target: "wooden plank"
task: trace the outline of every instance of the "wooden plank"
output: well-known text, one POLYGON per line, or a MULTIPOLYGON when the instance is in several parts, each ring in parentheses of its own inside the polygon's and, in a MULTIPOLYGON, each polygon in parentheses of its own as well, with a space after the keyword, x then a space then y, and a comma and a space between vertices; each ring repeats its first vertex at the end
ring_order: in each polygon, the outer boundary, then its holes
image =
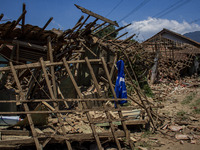
MULTIPOLYGON (((97 111, 97 109, 95 108, 91 109, 87 109, 79 110, 63 110, 55 111, 57 110, 53 111, 29 111, 23 112, 25 111, 11 112, 0 112, 0 115, 7 115, 11 114, 9 115, 24 114, 47 114, 56 113, 54 114, 59 113, 73 113, 80 112, 85 113, 91 111, 97 111)), ((115 108, 117 109, 113 108, 98 108, 98 111, 117 111, 128 110, 137 109, 139 108, 129 107, 131 108, 127 107, 129 108, 115 108)))
MULTIPOLYGON (((89 134, 69 134, 65 136, 61 135, 57 135, 43 136, 42 135, 38 137, 42 140, 43 139, 49 138, 53 138, 52 141, 54 143, 59 143, 65 140, 66 139, 74 141, 90 141, 94 140, 94 137, 92 133, 87 133, 89 134)), ((34 144, 34 142, 33 138, 29 138, 31 139, 17 140, 2 140, 0 141, 0 145, 20 145, 24 146, 26 145, 30 145, 34 144)), ((102 133, 98 133, 99 138, 104 139, 110 139, 108 138, 112 139, 112 135, 111 132, 100 132, 102 133)), ((125 136, 124 132, 120 131, 116 131, 116 135, 120 138, 120 137, 124 137, 125 136)))
MULTIPOLYGON (((54 66, 50 66, 52 79, 53 86, 53 90, 55 98, 57 98, 57 88, 56 83, 54 70, 54 66)), ((51 63, 55 62, 53 60, 53 52, 51 42, 51 37, 49 36, 47 40, 48 44, 47 42, 48 49, 50 60, 51 63)))
MULTIPOLYGON (((55 100, 51 99, 39 99, 25 100, 21 100, 21 102, 29 103, 38 102, 44 102, 42 101, 47 102, 51 102, 56 101, 54 100, 61 102, 68 101, 66 102, 79 101, 107 101, 105 102, 110 101, 115 101, 128 100, 132 100, 130 99, 123 99, 119 98, 115 99, 111 98, 97 98, 99 99, 95 98, 83 98, 85 99, 76 98, 78 99, 74 98, 69 98, 65 99, 64 97, 61 99, 55 99, 55 100)), ((15 100, 1 100, 0 103, 11 103, 16 102, 15 100)), ((158 108, 156 107, 154 106, 154 108, 158 108)))
POLYGON ((100 29, 93 33, 93 35, 94 35, 109 27, 110 26, 112 25, 110 24, 108 24, 108 25, 100 29))
POLYGON ((81 43, 93 56, 97 57, 97 55, 89 48, 82 42, 81 43))
MULTIPOLYGON (((13 65, 11 61, 9 64, 10 64, 10 67, 14 78, 19 91, 20 91, 20 97, 23 99, 25 95, 24 94, 21 87, 20 83, 18 79, 17 74, 13 65)), ((16 101, 16 105, 20 105, 21 104, 20 99, 17 98, 16 101)))
POLYGON ((43 27, 40 32, 45 30, 47 26, 48 26, 53 19, 53 17, 51 17, 46 23, 43 27))
POLYGON ((112 67, 110 73, 110 75, 111 81, 115 70, 115 66, 117 62, 117 55, 115 55, 112 67))
MULTIPOLYGON (((27 114, 28 121, 32 132, 33 137, 37 150, 42 150, 42 148, 37 137, 37 134, 35 130, 34 124, 32 119, 31 114, 27 114)), ((11 61, 10 64, 11 70, 15 80, 17 86, 21 93, 21 97, 24 101, 25 100, 25 96, 23 92, 19 81, 17 77, 16 72, 12 63, 11 61)), ((29 111, 28 105, 25 103, 23 103, 23 104, 25 111, 29 111)))
POLYGON ((28 88, 26 96, 26 99, 28 99, 34 87, 36 88, 35 82, 37 81, 35 81, 38 77, 38 75, 39 77, 41 72, 39 68, 36 68, 32 74, 32 75, 27 86, 28 88))
MULTIPOLYGON (((41 150, 42 149, 37 137, 37 133, 36 133, 35 129, 31 115, 32 114, 27 114, 28 121, 33 135, 33 137, 37 150, 41 150)), ((14 78, 18 88, 21 92, 21 98, 24 99, 25 99, 25 96, 23 92, 19 81, 16 75, 16 72, 12 63, 11 61, 10 63, 11 71, 12 71, 14 78)), ((23 103, 23 104, 25 111, 29 111, 28 105, 25 103, 23 103)))
POLYGON ((30 136, 30 132, 29 131, 17 130, 0 130, 2 136, 3 135, 11 135, 24 136, 30 136))
MULTIPOLYGON (((85 57, 86 63, 90 72, 90 74, 94 82, 94 84, 97 90, 99 96, 102 97, 101 91, 97 80, 94 73, 93 69, 87 57, 85 57)), ((108 112, 109 111, 105 111, 107 118, 108 118, 111 129, 111 131, 115 140, 115 142, 119 150, 120 150, 122 149, 118 139, 116 135, 115 134, 115 130, 111 120, 110 115, 108 112)), ((104 108, 106 107, 104 102, 103 106, 104 104, 104 108)))
POLYGON ((89 18, 90 16, 89 14, 87 17, 77 30, 75 33, 75 35, 79 35, 78 34, 79 31, 89 18))
MULTIPOLYGON (((62 99, 65 99, 61 91, 59 86, 56 88, 58 88, 57 91, 58 91, 58 95, 60 95, 62 99)), ((69 107, 66 101, 63 101, 67 109, 69 108, 69 107)), ((58 100, 57 99, 57 101, 58 101, 58 100)))
POLYGON ((16 60, 18 64, 19 62, 19 55, 20 51, 19 47, 19 43, 17 43, 16 54, 16 60))
POLYGON ((112 21, 104 17, 92 12, 92 11, 86 9, 82 7, 75 4, 76 7, 82 11, 82 12, 94 17, 99 19, 105 22, 109 23, 118 27, 119 27, 119 26, 116 21, 112 21))
MULTIPOLYGON (((41 64, 38 62, 36 63, 27 64, 23 65, 17 65, 15 66, 15 70, 22 69, 26 69, 30 68, 29 69, 33 68, 37 68, 41 67, 41 64)), ((63 62, 58 62, 50 63, 50 61, 44 61, 44 62, 46 66, 47 67, 52 66, 63 65, 63 62)), ((79 63, 85 63, 85 60, 73 60, 75 61, 70 60, 72 61, 68 61, 66 62, 70 64, 79 63)), ((100 63, 101 59, 90 59, 89 62, 96 63, 100 63)), ((10 70, 10 66, 6 67, 0 67, 0 71, 8 71, 10 70)))
MULTIPOLYGON (((157 129, 156 128, 154 120, 152 116, 150 108, 151 107, 148 103, 149 107, 145 106, 148 104, 145 104, 145 103, 141 96, 142 95, 144 96, 146 101, 147 101, 147 100, 144 94, 141 94, 142 93, 140 87, 138 89, 133 82, 133 80, 126 67, 125 65, 125 71, 128 75, 131 80, 132 84, 133 88, 134 86, 135 92, 136 92, 141 104, 138 105, 142 106, 142 109, 143 107, 149 117, 152 124, 153 130, 157 129)), ((134 70, 133 71, 133 72, 135 76, 136 79, 136 76, 134 70)), ((129 95, 128 97, 131 99, 131 98, 129 95)))
POLYGON ((121 27, 109 33, 102 38, 100 39, 104 39, 114 33, 124 29, 125 28, 131 25, 131 23, 123 27, 121 27))
POLYGON ((27 11, 26 10, 24 11, 23 12, 19 18, 11 24, 10 28, 8 29, 7 30, 4 35, 5 36, 9 35, 13 30, 19 23, 23 17, 25 15, 27 11))
MULTIPOLYGON (((22 18, 22 28, 21 26, 22 32, 22 37, 24 35, 24 31, 25 19, 25 14, 22 18)), ((23 13, 26 9, 26 6, 24 2, 23 5, 22 11, 23 13)))
POLYGON ((113 42, 126 35, 127 34, 129 33, 127 32, 126 32, 121 35, 117 37, 113 40, 113 42))
MULTIPOLYGON (((48 77, 48 75, 46 71, 46 65, 45 67, 44 61, 41 57, 40 60, 42 68, 45 78, 48 89, 50 93, 51 98, 55 100, 56 99, 56 98, 51 87, 50 81, 48 77)), ((59 113, 57 113, 58 120, 61 126, 62 131, 63 135, 66 135, 66 131, 67 132, 64 126, 64 124, 61 117, 63 116, 59 113)), ((72 150, 72 148, 70 142, 67 140, 65 140, 68 150, 72 150)), ((59 106, 57 102, 55 101, 54 101, 53 105, 54 105, 56 111, 59 111, 59 106)))
POLYGON ((92 32, 105 25, 107 22, 103 22, 103 23, 97 26, 91 30, 92 32))
MULTIPOLYGON (((65 58, 63 58, 63 62, 66 70, 68 74, 69 75, 72 82, 74 86, 79 97, 82 99, 84 98, 79 88, 78 87, 78 86, 72 74, 65 58)), ((94 136, 96 142, 99 149, 100 150, 102 150, 103 149, 99 138, 94 125, 92 122, 91 124, 92 120, 92 119, 88 111, 86 114, 86 115, 88 119, 89 123, 90 121, 90 126, 94 136)), ((82 102, 82 105, 84 109, 87 109, 87 106, 85 102, 82 102)))
POLYGON ((0 17, 0 22, 2 18, 3 18, 4 14, 1 14, 0 17))
POLYGON ((19 44, 19 46, 28 48, 40 51, 44 52, 48 49, 46 47, 35 44, 29 43, 31 42, 26 42, 18 40, 12 40, 11 43, 17 45, 15 44, 19 44))
MULTIPOLYGON (((124 120, 126 121, 126 125, 145 125, 147 122, 148 121, 142 120, 124 120)), ((97 126, 110 126, 109 123, 109 121, 105 122, 107 123, 98 123, 97 126)), ((113 122, 113 124, 118 125, 122 125, 121 122, 121 120, 119 121, 115 122, 117 121, 113 122)))
POLYGON ((124 40, 118 45, 120 45, 128 41, 133 38, 136 34, 134 34, 124 40))
POLYGON ((95 19, 92 23, 88 24, 85 29, 81 32, 78 34, 81 36, 85 35, 88 31, 90 31, 93 26, 95 25, 98 20, 99 19, 95 19))

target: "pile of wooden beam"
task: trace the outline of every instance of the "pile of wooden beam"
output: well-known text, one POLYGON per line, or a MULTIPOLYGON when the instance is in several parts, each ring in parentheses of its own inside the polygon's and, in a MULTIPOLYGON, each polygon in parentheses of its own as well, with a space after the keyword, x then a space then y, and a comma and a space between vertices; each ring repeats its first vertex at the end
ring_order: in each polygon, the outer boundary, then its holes
MULTIPOLYGON (((24 3, 22 15, 16 21, 0 24, 0 54, 5 60, 0 63, 8 65, 0 68, 2 76, 1 81, 1 89, 14 91, 16 99, 1 99, 0 104, 6 104, 11 103, 17 108, 10 111, 1 111, 0 115, 19 115, 24 119, 15 125, 0 131, 3 138, 7 135, 18 136, 18 139, 1 138, 0 143, 0 147, 14 149, 29 145, 35 145, 38 150, 45 148, 45 146, 51 143, 58 143, 62 142, 66 143, 66 147, 71 150, 73 141, 95 141, 97 145, 98 149, 103 149, 103 144, 109 141, 113 141, 119 150, 125 145, 131 149, 134 149, 134 145, 130 138, 130 132, 126 125, 138 125, 150 123, 153 130, 155 131, 157 127, 157 123, 162 120, 153 110, 154 105, 146 97, 136 82, 138 82, 134 70, 133 65, 136 54, 142 53, 141 48, 137 42, 131 42, 133 35, 124 40, 118 40, 123 34, 111 41, 107 39, 111 33, 101 38, 97 38, 96 34, 111 25, 119 27, 117 23, 77 5, 76 7, 88 15, 84 21, 84 16, 81 17, 73 28, 64 31, 58 30, 47 31, 46 28, 53 18, 49 19, 43 28, 26 24, 25 23, 26 8, 24 3), (116 75, 116 69, 115 65, 118 59, 123 59, 126 65, 125 70, 129 84, 133 87, 133 91, 128 96, 128 101, 132 103, 127 107, 117 104, 121 99, 117 98, 113 85, 116 75), (101 126, 109 126, 111 129, 103 132, 99 127, 103 123, 107 123, 101 126), (90 17, 95 18, 93 22, 86 23, 90 17), (86 132, 82 131, 84 126, 90 129, 86 132), (116 128, 116 124, 121 125, 123 129, 116 128), (99 20, 104 22, 98 25, 95 23, 99 20), (27 130, 20 130, 16 127, 23 128, 27 130), (26 127, 30 125, 30 131, 26 127), (24 139, 19 136, 27 136, 24 139), (20 21, 22 22, 19 26, 20 21)), ((113 33, 122 30, 129 25, 116 29, 113 33)))

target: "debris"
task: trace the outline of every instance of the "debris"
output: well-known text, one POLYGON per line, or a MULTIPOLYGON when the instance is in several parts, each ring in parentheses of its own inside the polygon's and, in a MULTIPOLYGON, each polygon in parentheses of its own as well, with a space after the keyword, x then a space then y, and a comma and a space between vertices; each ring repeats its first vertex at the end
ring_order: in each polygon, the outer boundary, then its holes
POLYGON ((148 149, 144 147, 138 146, 138 149, 141 150, 148 150, 148 149))
POLYGON ((175 137, 177 140, 186 140, 190 139, 188 135, 182 134, 176 134, 175 137))
POLYGON ((177 132, 183 129, 183 127, 181 126, 170 125, 168 128, 172 131, 177 132))

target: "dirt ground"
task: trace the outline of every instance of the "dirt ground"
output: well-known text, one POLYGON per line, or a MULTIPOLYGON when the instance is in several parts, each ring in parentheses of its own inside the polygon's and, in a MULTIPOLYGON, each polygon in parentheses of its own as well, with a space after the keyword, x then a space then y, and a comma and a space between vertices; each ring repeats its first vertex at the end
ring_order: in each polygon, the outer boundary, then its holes
POLYGON ((135 142, 136 149, 147 150, 200 150, 200 83, 200 77, 195 79, 188 79, 185 81, 177 81, 172 84, 163 84, 163 83, 152 86, 153 93, 156 93, 157 98, 157 102, 163 104, 164 108, 158 110, 158 113, 163 116, 165 116, 165 121, 163 125, 159 127, 155 134, 154 134, 149 131, 143 131, 145 132, 135 134, 135 138, 136 144, 135 142))

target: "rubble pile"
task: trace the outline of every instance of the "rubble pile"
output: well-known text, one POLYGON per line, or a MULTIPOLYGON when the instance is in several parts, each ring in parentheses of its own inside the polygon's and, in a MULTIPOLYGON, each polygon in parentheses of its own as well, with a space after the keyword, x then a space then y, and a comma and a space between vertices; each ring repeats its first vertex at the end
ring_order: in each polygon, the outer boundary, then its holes
MULTIPOLYGON (((124 35, 121 35, 112 40, 108 38, 110 35, 127 27, 128 25, 119 28, 103 37, 98 37, 96 34, 112 25, 118 27, 117 23, 75 4, 75 6, 87 15, 86 20, 82 15, 73 28, 63 31, 54 29, 52 30, 45 30, 53 18, 50 18, 42 28, 33 25, 25 24, 25 15, 27 12, 24 3, 22 15, 16 21, 0 24, 0 55, 6 60, 0 62, 7 65, 0 68, 1 74, 1 92, 10 94, 1 97, 0 102, 5 109, 1 109, 0 115, 19 115, 23 120, 0 131, 3 138, 0 140, 0 147, 15 149, 35 145, 36 149, 40 150, 53 143, 65 143, 67 148, 71 150, 76 142, 80 142, 91 141, 95 142, 98 149, 103 149, 103 146, 111 141, 115 143, 116 147, 120 149, 127 147, 134 150, 133 142, 130 138, 130 131, 126 125, 142 125, 149 124, 154 132, 157 128, 159 123, 163 121, 152 108, 156 108, 153 103, 148 100, 138 84, 137 76, 133 67, 133 63, 136 62, 139 56, 145 56, 143 59, 147 57, 139 43, 130 41, 135 36, 133 35, 124 40, 117 40, 124 35), (122 106, 117 102, 123 100, 117 97, 114 88, 113 84, 116 78, 116 62, 121 58, 125 63, 126 82, 133 88, 128 93, 128 106, 122 106), (94 18, 94 21, 87 23, 89 18, 94 18), (96 23, 103 20, 101 24, 96 23), (122 129, 117 127, 122 125, 122 129), (10 135, 10 140, 7 136, 10 135)), ((147 74, 147 70, 141 74, 147 74)))

